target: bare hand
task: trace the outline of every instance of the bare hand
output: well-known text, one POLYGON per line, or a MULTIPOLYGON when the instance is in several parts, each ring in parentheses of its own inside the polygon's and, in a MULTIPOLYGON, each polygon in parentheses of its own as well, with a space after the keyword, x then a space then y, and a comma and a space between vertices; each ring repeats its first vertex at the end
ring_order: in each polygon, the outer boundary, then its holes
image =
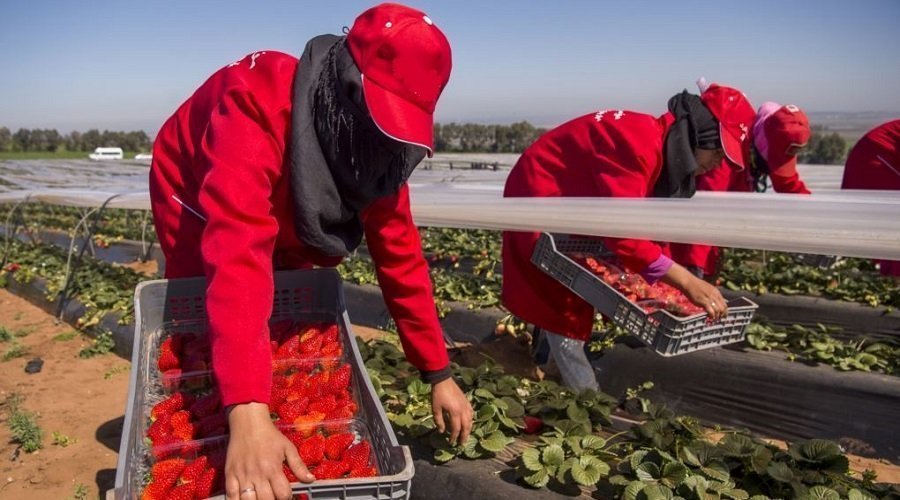
POLYGON ((695 276, 689 271, 680 265, 674 264, 662 279, 669 284, 681 290, 691 302, 705 310, 712 321, 717 321, 725 317, 728 311, 727 302, 717 287, 695 276))
POLYGON ((268 406, 260 403, 249 403, 232 406, 228 415, 231 433, 228 444, 225 474, 226 498, 230 500, 285 500, 293 498, 290 484, 283 470, 283 465, 285 461, 297 478, 304 482, 312 482, 314 477, 303 464, 295 447, 271 422, 268 406))
POLYGON ((433 385, 432 390, 432 407, 434 418, 438 431, 442 433, 446 431, 445 414, 449 419, 450 434, 449 441, 450 445, 463 444, 468 440, 473 424, 473 417, 474 413, 471 405, 465 395, 451 377, 433 385))

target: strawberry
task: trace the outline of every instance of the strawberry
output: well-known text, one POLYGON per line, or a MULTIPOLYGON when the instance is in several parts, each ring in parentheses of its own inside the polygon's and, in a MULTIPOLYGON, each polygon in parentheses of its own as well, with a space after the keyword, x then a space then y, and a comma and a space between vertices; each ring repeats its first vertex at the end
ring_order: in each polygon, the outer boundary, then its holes
POLYGON ((302 442, 298 449, 301 458, 307 467, 311 467, 320 463, 323 459, 325 454, 324 450, 325 438, 319 434, 315 434, 302 442))
POLYGON ((320 350, 320 355, 323 357, 340 357, 342 354, 342 345, 337 341, 328 341, 324 342, 320 350))
POLYGON ((337 342, 339 338, 339 332, 337 324, 331 324, 324 328, 322 334, 324 342, 337 342))
POLYGON ((150 473, 151 481, 151 485, 156 484, 154 490, 170 490, 175 484, 186 465, 185 460, 178 458, 173 458, 156 462, 152 467, 150 473))
POLYGON ((327 415, 338 409, 338 400, 332 395, 324 396, 310 403, 308 409, 309 412, 319 412, 327 415))
POLYGON ((194 500, 195 497, 196 483, 192 482, 190 483, 185 483, 177 486, 170 491, 166 496, 167 500, 194 500))
POLYGON ((345 451, 348 449, 355 439, 354 435, 347 433, 336 433, 326 438, 324 448, 325 455, 328 459, 336 461, 340 459, 345 451))
POLYGON ((147 436, 154 445, 165 437, 171 435, 171 425, 170 421, 171 417, 169 414, 161 414, 150 426, 147 432, 147 436))
POLYGON ((170 422, 172 427, 172 435, 184 441, 187 441, 193 439, 195 434, 195 427, 191 422, 190 412, 183 410, 181 410, 172 415, 170 422))
POLYGON ((298 452, 300 448, 304 443, 305 439, 300 433, 293 430, 287 430, 283 431, 284 435, 293 443, 298 452))
POLYGON ((324 419, 325 415, 321 413, 311 412, 311 413, 297 417, 293 422, 300 433, 306 437, 311 436, 315 431, 316 425, 324 419))
POLYGON ((160 483, 156 482, 152 482, 142 491, 141 500, 165 500, 167 497, 171 487, 167 488, 160 483))
POLYGON ((157 364, 158 369, 162 372, 172 369, 180 368, 180 359, 172 347, 172 337, 168 337, 160 346, 157 364))
POLYGON ((206 416, 198 422, 196 426, 197 430, 197 435, 201 437, 209 437, 218 436, 226 434, 227 428, 227 419, 225 414, 221 412, 206 416))
POLYGON ((542 419, 536 417, 530 416, 524 416, 524 433, 529 434, 536 434, 542 429, 544 424, 542 419))
POLYGON ((179 410, 181 410, 190 405, 194 402, 194 398, 190 395, 180 391, 173 394, 166 399, 156 404, 151 410, 151 420, 154 421, 158 419, 162 415, 170 416, 179 410))
POLYGON ((163 386, 166 390, 172 391, 177 390, 180 384, 181 379, 182 375, 182 370, 177 368, 165 371, 162 375, 161 382, 163 386))
POLYGON ((179 477, 179 484, 183 484, 192 482, 196 482, 207 468, 208 460, 205 455, 201 455, 185 467, 179 477))
POLYGON ((212 496, 216 475, 216 470, 213 468, 207 468, 199 477, 196 483, 195 497, 205 499, 212 496))
POLYGON ((197 399, 194 403, 189 406, 190 412, 194 418, 199 420, 214 414, 219 411, 221 403, 221 398, 218 390, 214 390, 207 395, 197 399))
POLYGON ((343 477, 349 470, 344 462, 325 460, 312 470, 311 471, 316 478, 317 479, 335 479, 343 477))
POLYGON ((370 466, 351 470, 347 477, 354 478, 358 478, 373 477, 378 475, 377 469, 373 466, 370 466))
POLYGON ((367 467, 370 462, 371 447, 368 441, 364 440, 359 443, 352 446, 344 452, 341 458, 342 462, 348 463, 349 469, 357 469, 367 467))
POLYGON ((280 419, 288 423, 292 423, 297 419, 306 413, 309 405, 309 399, 307 398, 296 400, 283 403, 277 410, 277 413, 280 419))
POLYGON ((180 454, 180 448, 179 446, 183 441, 174 436, 167 434, 153 441, 153 445, 151 449, 152 454, 156 459, 161 460, 176 456, 180 454))
POLYGON ((348 388, 350 383, 352 372, 349 364, 345 364, 333 372, 328 381, 330 392, 340 392, 340 391, 348 388))
POLYGON ((321 336, 317 334, 315 335, 310 335, 307 332, 300 340, 298 351, 298 354, 302 357, 306 355, 318 354, 322 345, 323 340, 321 336))
POLYGON ((277 349, 273 356, 273 360, 291 359, 296 358, 299 353, 300 345, 300 338, 297 336, 292 336, 277 349))

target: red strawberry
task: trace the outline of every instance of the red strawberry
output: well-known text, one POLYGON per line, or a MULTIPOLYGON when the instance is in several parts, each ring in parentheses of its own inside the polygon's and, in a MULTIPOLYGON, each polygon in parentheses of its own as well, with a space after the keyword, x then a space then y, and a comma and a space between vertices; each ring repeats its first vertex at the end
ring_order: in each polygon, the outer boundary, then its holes
POLYGON ((208 394, 198 399, 192 404, 189 406, 190 412, 194 418, 199 420, 216 413, 220 410, 221 400, 218 390, 214 390, 208 394))
POLYGON ((305 414, 309 405, 309 398, 304 398, 298 400, 285 402, 277 409, 277 413, 280 419, 288 423, 293 423, 298 418, 305 414))
POLYGON ((324 419, 325 415, 321 413, 311 412, 311 413, 297 417, 293 422, 301 434, 305 437, 311 436, 316 431, 316 425, 324 419))
POLYGON ((205 455, 201 455, 185 467, 179 477, 179 483, 182 484, 197 481, 207 468, 208 460, 205 455))
POLYGON ((337 341, 328 341, 324 342, 320 350, 321 357, 340 357, 342 353, 342 345, 337 341))
POLYGON ((195 497, 205 499, 212 496, 214 484, 216 477, 216 470, 212 468, 207 468, 199 477, 196 483, 195 497))
POLYGON ((330 324, 329 326, 325 327, 322 333, 324 343, 325 342, 337 342, 339 338, 339 332, 337 324, 330 324))
POLYGON ((324 451, 327 458, 335 461, 340 460, 344 452, 348 449, 355 439, 354 435, 347 433, 340 433, 331 435, 325 440, 324 451))
POLYGON ((311 471, 316 478, 317 479, 335 479, 343 477, 349 470, 346 464, 342 462, 326 460, 321 463, 311 471))
POLYGON ((184 441, 187 441, 193 439, 195 434, 195 427, 192 423, 189 411, 181 410, 172 415, 170 422, 172 427, 172 435, 184 441))
MULTIPOLYGON (((180 360, 176 353, 171 350, 171 343, 167 344, 164 342, 161 346, 157 363, 158 369, 162 372, 172 369, 180 368, 180 360)), ((167 341, 172 338, 170 337, 167 341)))
POLYGON ((164 372, 162 376, 161 382, 164 388, 170 391, 177 390, 180 384, 182 375, 182 369, 172 369, 164 372))
POLYGON ((183 441, 177 437, 167 434, 153 441, 153 445, 151 451, 154 457, 159 460, 165 459, 176 456, 180 454, 180 447, 178 447, 183 441))
POLYGON ((224 435, 227 429, 227 419, 225 414, 220 412, 205 417, 197 423, 197 435, 201 437, 208 437, 224 435))
POLYGON ((280 407, 284 403, 286 402, 289 395, 293 392, 290 388, 282 386, 273 386, 271 394, 270 403, 271 407, 276 408, 280 407))
POLYGON ((167 488, 157 482, 152 482, 142 491, 141 500, 166 500, 171 487, 167 488))
POLYGON ((355 478, 373 477, 378 475, 377 470, 374 466, 370 466, 351 470, 348 477, 355 478))
POLYGON ((305 355, 318 354, 321 348, 323 340, 321 336, 317 334, 315 335, 310 335, 307 332, 300 341, 298 350, 298 354, 302 357, 305 355))
POLYGON ((351 378, 352 372, 349 364, 345 364, 334 371, 328 381, 331 392, 338 392, 348 388, 351 378))
POLYGON ((190 483, 185 483, 177 486, 170 491, 167 496, 167 500, 194 500, 197 485, 194 481, 190 483))
POLYGON ((163 414, 153 422, 148 429, 147 436, 154 445, 155 445, 165 437, 171 435, 171 426, 170 422, 171 416, 168 414, 163 414))
POLYGON ((180 391, 173 394, 166 399, 156 404, 151 410, 151 420, 157 420, 162 415, 170 416, 179 410, 181 410, 193 403, 194 397, 180 391))
POLYGON ((154 491, 167 491, 173 487, 187 464, 184 459, 177 458, 158 461, 152 467, 150 473, 151 481, 150 485, 154 485, 154 491))
POLYGON ((297 357, 299 353, 300 343, 300 338, 296 335, 290 337, 280 345, 273 357, 273 359, 292 359, 297 357))
POLYGON ((301 458, 307 467, 311 467, 317 465, 323 460, 325 453, 324 449, 325 439, 319 434, 315 434, 302 442, 298 449, 301 458))
POLYGON ((309 404, 308 411, 313 412, 319 412, 327 415, 338 409, 338 400, 332 395, 328 396, 324 396, 314 401, 309 404))
POLYGON ((288 431, 283 431, 284 435, 294 444, 295 448, 297 448, 298 452, 303 443, 304 443, 305 439, 300 433, 292 430, 286 430, 288 431))
POLYGON ((544 424, 542 419, 536 417, 530 416, 524 416, 524 432, 527 434, 536 434, 542 429, 544 424))
POLYGON ((360 469, 368 466, 370 462, 370 455, 371 449, 368 441, 363 440, 359 443, 348 448, 344 453, 341 460, 349 465, 349 469, 360 469))

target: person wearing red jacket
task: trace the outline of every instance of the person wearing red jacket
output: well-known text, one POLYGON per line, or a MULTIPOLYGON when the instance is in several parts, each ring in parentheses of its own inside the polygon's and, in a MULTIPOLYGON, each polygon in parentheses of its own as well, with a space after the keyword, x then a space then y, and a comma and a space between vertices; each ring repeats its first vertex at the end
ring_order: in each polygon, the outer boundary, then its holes
POLYGON ((406 356, 432 386, 433 413, 438 430, 450 429, 450 442, 465 442, 472 427, 472 407, 453 379, 433 299, 429 271, 411 214, 407 178, 424 156, 432 154, 433 111, 451 71, 451 51, 446 37, 425 13, 398 4, 382 4, 361 13, 345 36, 322 35, 309 40, 300 59, 274 51, 257 51, 215 72, 163 125, 154 144, 150 189, 154 221, 167 262, 166 278, 205 276, 207 280, 206 306, 214 372, 228 416, 230 434, 226 466, 227 498, 290 498, 290 487, 282 468, 284 461, 304 483, 314 480, 291 443, 276 428, 270 420, 271 358, 267 323, 273 309, 273 270, 336 265, 366 239, 388 307, 396 322, 406 356))
MULTIPOLYGON (((606 110, 576 118, 544 134, 522 154, 507 178, 504 197, 692 197, 695 190, 694 177, 714 168, 724 157, 743 167, 743 155, 754 113, 743 95, 724 86, 701 97, 684 92, 670 99, 667 113, 659 117, 623 110, 606 110)), ((539 236, 536 232, 503 232, 503 303, 510 312, 543 332, 565 384, 576 389, 598 388, 596 378, 584 352, 584 344, 592 332, 594 313, 593 307, 532 264, 531 257, 539 236)), ((722 318, 727 312, 727 303, 717 288, 697 278, 670 259, 658 244, 648 241, 604 237, 604 244, 617 255, 629 272, 638 272, 651 283, 661 280, 682 290, 690 300, 707 311, 712 319, 722 318)))
MULTIPOLYGON (((757 111, 751 130, 752 142, 749 157, 749 168, 738 168, 732 163, 725 162, 711 171, 697 177, 697 189, 704 191, 763 192, 767 189, 767 179, 771 180, 773 188, 779 193, 810 194, 809 190, 800 178, 796 168, 797 164, 796 155, 807 145, 811 132, 807 116, 799 107, 789 104, 784 106, 774 102, 766 102, 757 111)), ((717 274, 722 251, 717 247, 699 244, 672 243, 670 247, 673 259, 701 278, 711 278, 717 274)))
MULTIPOLYGON (((870 131, 854 145, 849 154, 844 168, 841 189, 882 190, 900 190, 900 120, 893 120, 877 127, 870 131)), ((881 275, 900 277, 900 261, 878 260, 881 275)))

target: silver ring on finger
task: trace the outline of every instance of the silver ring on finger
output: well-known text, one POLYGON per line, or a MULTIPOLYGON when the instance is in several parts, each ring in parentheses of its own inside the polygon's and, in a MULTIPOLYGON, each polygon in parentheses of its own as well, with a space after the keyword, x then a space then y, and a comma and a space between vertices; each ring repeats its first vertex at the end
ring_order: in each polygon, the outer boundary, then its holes
POLYGON ((256 491, 254 487, 248 487, 240 490, 240 492, 239 496, 242 497, 246 495, 251 494, 255 495, 256 491))

